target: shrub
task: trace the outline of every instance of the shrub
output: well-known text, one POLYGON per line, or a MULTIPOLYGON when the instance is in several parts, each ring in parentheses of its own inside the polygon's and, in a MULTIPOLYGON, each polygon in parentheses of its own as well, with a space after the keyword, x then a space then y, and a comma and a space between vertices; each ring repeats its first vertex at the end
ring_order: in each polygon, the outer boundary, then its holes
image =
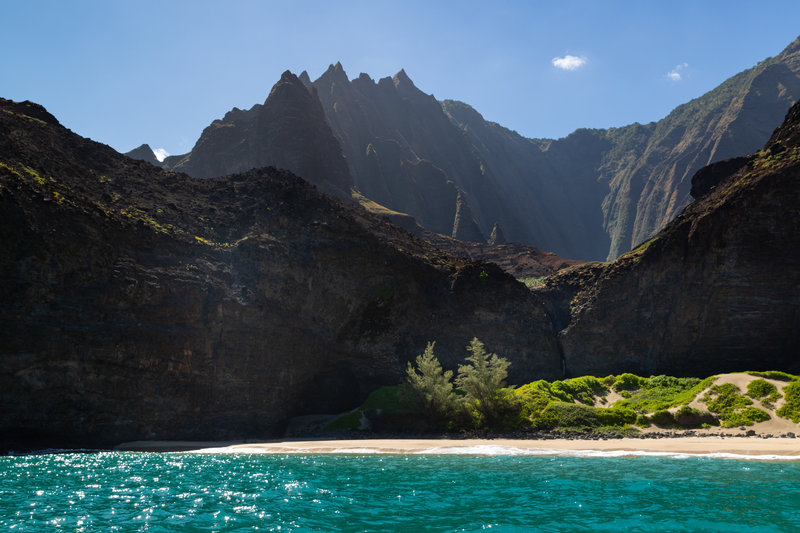
POLYGON ((547 428, 580 429, 596 428, 603 426, 622 426, 634 423, 638 417, 632 410, 612 408, 598 408, 581 404, 553 401, 541 413, 539 417, 533 421, 534 427, 547 428))
POLYGON ((624 390, 632 391, 641 388, 646 385, 648 379, 629 373, 624 373, 616 377, 611 388, 616 392, 620 392, 624 390))
POLYGON ((671 428, 676 426, 676 421, 673 415, 670 411, 666 410, 658 410, 650 417, 650 421, 654 424, 659 427, 666 428, 671 428))
POLYGON ((543 380, 538 381, 526 384, 514 390, 513 393, 520 407, 520 416, 529 420, 539 417, 541 413, 554 398, 550 391, 549 383, 543 380))
POLYGON ((675 412, 674 417, 677 426, 684 428, 697 428, 707 426, 716 423, 716 419, 711 413, 693 408, 688 405, 683 405, 675 412))
POLYGON ((765 411, 751 406, 752 401, 740 394, 740 389, 735 385, 727 383, 725 384, 712 386, 703 398, 710 411, 718 414, 722 425, 726 427, 751 425, 756 422, 768 420, 770 416, 765 411))
POLYGON ((800 381, 795 381, 786 385, 783 390, 784 392, 785 404, 775 413, 779 416, 787 418, 796 423, 800 423, 800 381))
POLYGON ((596 377, 590 376, 584 376, 567 380, 553 382, 550 388, 553 395, 566 402, 577 401, 589 405, 593 405, 595 396, 601 395, 607 392, 608 388, 604 385, 596 377))
POLYGON ((703 398, 710 412, 721 414, 738 409, 742 409, 752 404, 752 401, 741 395, 739 387, 730 383, 712 386, 703 398))
POLYGON ((763 379, 757 379, 752 381, 748 385, 746 395, 754 399, 760 399, 763 405, 767 407, 772 408, 774 404, 781 396, 777 389, 774 385, 763 379))
POLYGON ((766 412, 755 407, 746 407, 746 408, 735 412, 722 420, 722 425, 727 427, 738 426, 746 426, 751 425, 757 422, 765 421, 770 419, 770 415, 766 412))

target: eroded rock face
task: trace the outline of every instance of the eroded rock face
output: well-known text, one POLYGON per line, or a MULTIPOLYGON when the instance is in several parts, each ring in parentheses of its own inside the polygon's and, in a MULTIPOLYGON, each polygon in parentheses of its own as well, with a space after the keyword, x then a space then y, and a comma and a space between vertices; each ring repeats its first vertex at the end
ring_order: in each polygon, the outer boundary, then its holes
POLYGON ((184 439, 263 438, 279 434, 290 416, 340 411, 356 405, 374 387, 401 381, 406 362, 422 352, 427 341, 436 340, 439 357, 448 368, 464 360, 466 343, 476 335, 492 350, 512 360, 511 382, 559 376, 561 364, 551 324, 539 299, 494 265, 471 263, 446 255, 387 222, 323 194, 289 172, 268 168, 218 179, 194 179, 121 156, 109 148, 80 137, 58 125, 25 114, 13 103, 0 102, 0 296, 0 436, 5 446, 28 442, 97 446, 138 439, 184 439))
POLYGON ((598 375, 629 370, 642 374, 704 375, 735 370, 774 368, 797 370, 800 366, 800 236, 800 107, 796 104, 763 150, 746 158, 719 163, 696 174, 695 189, 701 197, 649 242, 612 263, 586 265, 556 277, 543 291, 550 299, 567 367, 571 375, 598 375))
POLYGON ((196 178, 210 178, 267 166, 273 166, 289 170, 331 194, 346 198, 353 183, 339 144, 333 136, 315 91, 306 87, 293 73, 286 71, 272 89, 263 105, 256 105, 249 110, 232 109, 222 120, 216 120, 206 128, 189 154, 165 160, 165 168, 186 173, 196 178))

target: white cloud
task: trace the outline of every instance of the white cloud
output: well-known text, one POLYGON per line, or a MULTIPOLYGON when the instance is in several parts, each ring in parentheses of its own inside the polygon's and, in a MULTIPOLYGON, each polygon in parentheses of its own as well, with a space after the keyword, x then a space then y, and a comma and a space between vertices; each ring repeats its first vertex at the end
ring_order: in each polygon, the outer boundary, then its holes
POLYGON ((153 152, 156 158, 159 162, 163 162, 166 157, 170 155, 165 149, 161 148, 158 148, 153 150, 153 152))
POLYGON ((681 71, 688 67, 688 63, 684 62, 676 66, 673 70, 666 74, 666 77, 670 80, 674 82, 678 82, 682 80, 682 76, 681 71))
POLYGON ((566 55, 563 57, 556 57, 552 59, 552 64, 557 68, 570 71, 575 70, 586 64, 588 58, 570 55, 566 55))

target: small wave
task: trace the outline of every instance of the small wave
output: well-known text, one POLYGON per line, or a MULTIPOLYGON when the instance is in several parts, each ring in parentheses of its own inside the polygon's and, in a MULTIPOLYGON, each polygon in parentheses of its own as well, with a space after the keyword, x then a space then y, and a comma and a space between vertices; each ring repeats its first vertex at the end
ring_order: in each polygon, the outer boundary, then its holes
POLYGON ((489 445, 477 445, 475 446, 458 446, 436 447, 410 452, 414 455, 458 455, 481 456, 556 456, 610 458, 617 457, 663 457, 679 459, 696 458, 773 461, 800 461, 800 456, 794 455, 761 454, 757 455, 722 452, 691 453, 685 452, 633 450, 560 449, 550 448, 525 448, 489 445))

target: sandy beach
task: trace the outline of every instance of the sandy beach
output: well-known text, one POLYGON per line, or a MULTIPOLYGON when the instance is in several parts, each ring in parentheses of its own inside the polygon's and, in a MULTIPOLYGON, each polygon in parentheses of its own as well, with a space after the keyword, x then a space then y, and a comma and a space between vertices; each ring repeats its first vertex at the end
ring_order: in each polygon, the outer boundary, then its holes
POLYGON ((705 436, 672 438, 646 439, 630 438, 598 440, 564 439, 382 439, 273 441, 236 443, 144 441, 131 442, 120 445, 115 449, 129 451, 189 451, 207 453, 321 454, 418 454, 441 455, 583 455, 587 456, 632 455, 705 455, 723 457, 743 457, 767 459, 800 459, 800 438, 777 438, 705 436))

